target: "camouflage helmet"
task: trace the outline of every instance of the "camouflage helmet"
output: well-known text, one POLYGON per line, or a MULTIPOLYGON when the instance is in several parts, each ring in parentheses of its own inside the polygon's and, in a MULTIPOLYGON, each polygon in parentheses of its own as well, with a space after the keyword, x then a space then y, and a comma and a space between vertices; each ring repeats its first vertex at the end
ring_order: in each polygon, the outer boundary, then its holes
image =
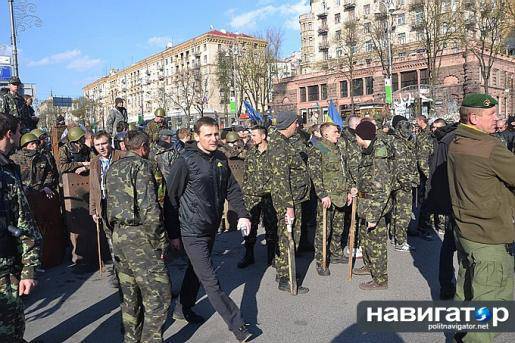
POLYGON ((85 132, 79 127, 74 127, 69 129, 67 134, 67 138, 69 142, 73 142, 77 141, 82 138, 85 134, 85 132))
POLYGON ((233 131, 229 131, 231 132, 228 132, 225 138, 228 143, 232 143, 238 141, 239 139, 239 135, 235 132, 233 131))
POLYGON ((38 128, 34 129, 29 133, 36 135, 35 136, 39 138, 43 135, 47 134, 46 132, 38 128))
POLYGON ((157 108, 154 113, 155 117, 165 117, 166 115, 166 113, 164 109, 160 107, 161 108, 157 108))
POLYGON ((32 133, 26 133, 21 137, 20 144, 22 147, 29 143, 34 142, 39 142, 39 137, 32 133))

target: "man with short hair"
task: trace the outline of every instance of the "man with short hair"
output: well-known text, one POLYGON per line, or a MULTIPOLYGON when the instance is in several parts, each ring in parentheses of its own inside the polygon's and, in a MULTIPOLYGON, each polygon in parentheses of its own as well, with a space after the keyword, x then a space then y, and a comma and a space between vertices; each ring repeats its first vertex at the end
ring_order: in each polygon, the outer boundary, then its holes
POLYGON ((106 131, 114 137, 117 133, 117 128, 119 123, 123 122, 128 124, 128 116, 127 111, 123 105, 125 101, 121 98, 117 97, 115 100, 115 106, 110 111, 106 121, 106 131))
POLYGON ((118 273, 122 298, 121 308, 125 342, 162 342, 164 326, 171 300, 171 285, 164 260, 164 256, 169 244, 162 217, 162 212, 158 202, 152 163, 148 159, 150 148, 149 137, 142 131, 128 131, 126 145, 129 151, 127 155, 112 163, 107 172, 105 184, 107 209, 107 221, 113 228, 112 239, 116 270, 118 273))
POLYGON ((94 221, 100 225, 105 233, 111 255, 112 255, 113 269, 109 279, 112 285, 118 287, 118 282, 116 278, 114 267, 114 258, 112 244, 112 227, 108 227, 106 208, 107 204, 106 189, 106 180, 107 172, 111 164, 126 154, 118 150, 113 150, 111 143, 111 135, 105 131, 99 131, 93 138, 94 148, 99 154, 92 158, 90 162, 89 187, 90 187, 89 206, 89 213, 92 217, 94 221))
POLYGON ((190 144, 172 166, 172 179, 167 181, 168 195, 165 207, 167 226, 173 247, 179 250, 181 240, 189 259, 181 290, 180 297, 172 318, 200 324, 204 319, 193 311, 200 285, 202 285, 212 306, 221 316, 237 339, 241 342, 247 341, 252 335, 248 332, 237 305, 223 291, 216 276, 211 257, 214 241, 221 221, 225 198, 239 216, 238 228, 242 228, 244 235, 248 235, 251 225, 248 212, 245 208, 241 191, 231 172, 225 156, 218 150, 219 128, 215 119, 208 117, 202 117, 196 123, 194 128, 196 144, 190 144))
POLYGON ((23 342, 25 326, 24 307, 21 296, 30 294, 36 286, 35 275, 35 270, 39 265, 40 252, 39 247, 41 236, 34 223, 28 203, 23 190, 18 167, 9 159, 9 155, 15 150, 20 140, 20 126, 19 119, 7 114, 0 113, 0 310, 0 342, 23 342))
POLYGON ((328 122, 321 125, 320 129, 321 139, 310 149, 308 166, 316 194, 319 200, 317 215, 317 225, 315 237, 315 256, 317 273, 321 276, 330 276, 330 271, 327 265, 323 265, 323 209, 327 211, 326 223, 327 227, 327 261, 333 264, 349 262, 344 255, 342 247, 342 236, 344 228, 344 208, 351 198, 348 196, 350 189, 347 182, 348 174, 346 163, 346 157, 340 150, 338 146, 338 141, 340 137, 339 127, 333 123, 328 122))
POLYGON ((19 91, 22 84, 18 76, 14 76, 9 79, 8 89, 9 87, 9 92, 8 92, 0 98, 0 113, 10 114, 12 116, 20 118, 21 129, 23 132, 27 132, 33 129, 34 124, 32 118, 29 113, 24 98, 20 95, 19 91))
POLYGON ((145 131, 149 136, 152 143, 157 142, 159 138, 159 131, 163 129, 168 129, 168 125, 166 121, 166 111, 161 107, 154 110, 154 119, 148 123, 146 129, 145 127, 145 131))
MULTIPOLYGON (((271 177, 270 185, 273 204, 277 214, 279 255, 275 259, 275 263, 277 274, 276 278, 279 282, 278 288, 282 291, 290 291, 288 264, 288 257, 289 243, 287 231, 287 224, 290 220, 294 220, 292 236, 294 240, 296 249, 298 249, 301 233, 301 224, 302 218, 301 203, 309 199, 311 188, 311 182, 306 164, 302 157, 300 152, 290 140, 296 133, 299 125, 296 113, 292 111, 278 113, 275 126, 276 130, 270 133, 269 138, 270 169, 271 177)), ((305 294, 310 291, 307 287, 298 286, 297 294, 305 294)))
POLYGON ((159 131, 159 139, 156 143, 151 145, 151 152, 149 158, 151 161, 155 162, 164 179, 168 179, 171 167, 174 161, 178 158, 179 154, 172 143, 174 132, 168 129, 163 129, 159 131))
POLYGON ((254 249, 259 223, 262 216, 265 229, 265 236, 267 248, 267 264, 271 265, 275 256, 277 243, 277 216, 273 207, 269 184, 270 180, 270 175, 268 171, 269 163, 267 132, 266 128, 260 126, 256 126, 251 129, 251 135, 253 143, 253 147, 249 150, 245 162, 245 167, 242 188, 244 196, 245 205, 251 216, 251 230, 249 235, 245 237, 245 255, 242 260, 237 264, 238 268, 244 268, 254 263, 254 249))
POLYGON ((425 196, 427 187, 427 181, 429 177, 429 162, 433 147, 433 142, 429 128, 427 116, 419 115, 416 118, 417 133, 416 138, 415 148, 420 179, 420 186, 417 190, 419 194, 418 199, 419 204, 415 204, 417 207, 420 203, 420 214, 418 220, 418 235, 425 240, 433 240, 433 229, 431 223, 429 210, 428 212, 425 196))
POLYGON ((191 133, 189 129, 187 128, 181 128, 177 130, 176 134, 177 138, 176 147, 177 151, 181 152, 184 150, 186 143, 190 141, 191 139, 191 133))
MULTIPOLYGON (((497 100, 488 94, 472 93, 464 97, 460 111, 460 124, 456 130, 454 139, 449 146, 447 166, 453 213, 457 225, 455 229, 459 265, 455 301, 512 301, 514 286, 514 256, 515 228, 514 220, 515 198, 513 191, 515 187, 515 156, 510 152, 496 138, 491 136, 496 130, 496 110, 497 100)), ((457 334, 463 342, 491 342, 496 334, 492 332, 469 332, 464 335, 457 334)))

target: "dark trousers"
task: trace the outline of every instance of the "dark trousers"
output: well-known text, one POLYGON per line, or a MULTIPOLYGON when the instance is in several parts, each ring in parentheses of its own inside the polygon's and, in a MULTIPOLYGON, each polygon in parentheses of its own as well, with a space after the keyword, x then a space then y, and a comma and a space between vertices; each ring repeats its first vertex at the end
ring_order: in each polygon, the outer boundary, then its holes
POLYGON ((182 237, 183 246, 189 258, 188 266, 184 278, 181 289, 180 298, 180 304, 177 304, 176 311, 180 311, 184 309, 189 309, 195 305, 199 288, 201 283, 213 308, 219 313, 228 326, 229 330, 234 331, 238 330, 244 324, 238 307, 227 295, 221 288, 212 264, 211 254, 215 239, 215 235, 207 237, 182 237))
POLYGON ((249 235, 244 238, 246 247, 253 248, 256 242, 257 233, 260 220, 263 214, 263 224, 265 228, 265 237, 267 245, 276 245, 277 241, 277 215, 273 206, 271 196, 267 195, 262 198, 260 202, 253 207, 250 212, 251 216, 251 229, 249 235))
POLYGON ((453 264, 453 258, 456 251, 456 247, 454 233, 455 226, 456 224, 452 215, 449 218, 449 223, 445 227, 445 231, 443 241, 441 247, 440 253, 439 268, 439 281, 441 290, 455 290, 455 272, 453 264))

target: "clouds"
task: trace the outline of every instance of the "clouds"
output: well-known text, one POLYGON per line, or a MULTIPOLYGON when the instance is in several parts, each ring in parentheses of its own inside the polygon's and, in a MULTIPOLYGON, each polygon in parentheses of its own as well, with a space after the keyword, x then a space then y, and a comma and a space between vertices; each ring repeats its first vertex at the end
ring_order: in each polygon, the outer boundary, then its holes
POLYGON ((245 30, 254 29, 258 26, 256 22, 266 20, 268 17, 281 18, 288 29, 299 30, 298 18, 300 14, 306 13, 310 11, 309 0, 298 0, 295 2, 291 2, 284 4, 277 4, 272 0, 262 0, 258 2, 258 8, 247 12, 240 13, 236 10, 232 9, 226 13, 231 17, 230 24, 234 29, 245 30))
POLYGON ((147 44, 151 47, 165 48, 168 43, 172 42, 172 40, 170 37, 166 36, 154 36, 152 37, 151 37, 147 40, 147 44))
POLYGON ((35 61, 29 61, 27 64, 28 67, 39 67, 64 64, 67 69, 78 71, 86 71, 98 66, 102 65, 102 60, 97 58, 92 58, 87 55, 83 55, 81 51, 77 49, 69 50, 47 56, 35 61))

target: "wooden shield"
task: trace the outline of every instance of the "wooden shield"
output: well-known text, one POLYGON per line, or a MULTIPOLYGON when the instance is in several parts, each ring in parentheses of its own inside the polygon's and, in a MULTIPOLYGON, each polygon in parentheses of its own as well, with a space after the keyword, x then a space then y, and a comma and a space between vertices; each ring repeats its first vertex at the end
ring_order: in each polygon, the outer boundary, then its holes
POLYGON ((239 185, 242 186, 244 178, 245 166, 244 160, 240 159, 229 159, 228 162, 229 168, 230 166, 231 171, 239 185))
POLYGON ((55 194, 52 198, 48 198, 43 191, 28 191, 27 197, 35 222, 41 233, 43 238, 42 245, 42 256, 41 260, 43 268, 47 269, 61 264, 63 260, 65 249, 65 230, 58 194, 55 194))

